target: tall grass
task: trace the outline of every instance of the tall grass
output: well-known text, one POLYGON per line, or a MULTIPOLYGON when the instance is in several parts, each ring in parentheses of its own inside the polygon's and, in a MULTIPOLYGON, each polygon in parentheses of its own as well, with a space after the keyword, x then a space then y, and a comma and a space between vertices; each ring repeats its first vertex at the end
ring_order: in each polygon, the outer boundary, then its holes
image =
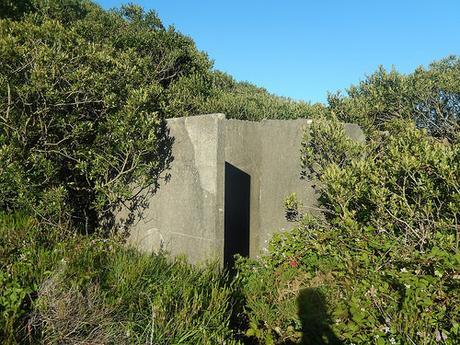
POLYGON ((8 214, 0 212, 0 340, 4 343, 15 343, 21 340, 27 332, 26 321, 33 307, 33 302, 40 282, 47 276, 60 257, 62 248, 58 239, 65 234, 45 227, 40 227, 35 219, 21 213, 8 214))
POLYGON ((69 261, 64 262, 54 275, 43 283, 39 290, 38 304, 33 323, 42 330, 43 336, 42 341, 46 343, 71 343, 75 344, 92 343, 179 344, 234 344, 232 332, 229 327, 232 292, 225 274, 221 273, 216 265, 211 264, 201 267, 193 267, 180 259, 169 260, 165 255, 149 255, 125 248, 113 242, 93 239, 75 248, 69 261))
POLYGON ((93 344, 236 344, 230 321, 233 288, 225 273, 212 263, 198 267, 189 265, 182 259, 171 259, 165 254, 146 254, 124 247, 120 242, 88 236, 70 235, 57 235, 58 230, 41 225, 27 215, 0 215, 0 343, 93 344))

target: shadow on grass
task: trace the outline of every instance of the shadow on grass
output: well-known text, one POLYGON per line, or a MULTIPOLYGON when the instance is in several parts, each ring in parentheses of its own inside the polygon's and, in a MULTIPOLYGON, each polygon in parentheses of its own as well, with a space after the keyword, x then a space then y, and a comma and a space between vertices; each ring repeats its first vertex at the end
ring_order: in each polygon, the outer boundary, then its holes
POLYGON ((330 326, 332 322, 327 312, 324 295, 317 289, 311 288, 301 289, 297 299, 298 311, 299 320, 301 319, 303 336, 300 344, 307 345, 339 345, 343 344, 340 340, 334 333, 330 326))

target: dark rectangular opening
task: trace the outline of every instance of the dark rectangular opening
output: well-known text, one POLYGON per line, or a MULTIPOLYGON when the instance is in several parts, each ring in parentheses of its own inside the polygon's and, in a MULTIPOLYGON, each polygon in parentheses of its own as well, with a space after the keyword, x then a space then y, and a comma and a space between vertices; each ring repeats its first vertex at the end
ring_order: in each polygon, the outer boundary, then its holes
POLYGON ((224 263, 225 267, 233 269, 235 261, 234 257, 236 253, 246 257, 249 257, 250 200, 250 175, 241 170, 229 163, 225 161, 225 205, 224 210, 225 214, 224 219, 224 263))

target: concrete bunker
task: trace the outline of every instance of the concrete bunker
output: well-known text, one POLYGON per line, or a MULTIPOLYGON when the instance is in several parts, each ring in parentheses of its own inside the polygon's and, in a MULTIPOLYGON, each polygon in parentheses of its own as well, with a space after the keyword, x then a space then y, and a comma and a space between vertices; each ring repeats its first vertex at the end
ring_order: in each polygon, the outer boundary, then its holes
MULTIPOLYGON (((317 197, 310 181, 300 180, 300 151, 302 138, 312 121, 307 119, 285 120, 265 120, 256 122, 227 119, 223 113, 182 118, 168 119, 169 132, 174 139, 172 150, 173 159, 169 181, 163 184, 151 200, 141 219, 136 220, 130 230, 129 242, 140 249, 151 252, 163 249, 174 255, 185 255, 190 262, 195 263, 215 258, 227 265, 233 265, 233 255, 237 253, 246 256, 256 257, 265 247, 274 232, 289 229, 291 225, 285 218, 283 202, 286 196, 295 192, 306 207, 315 208, 317 197)), ((363 140, 363 133, 357 125, 345 124, 347 135, 356 140, 363 140)))

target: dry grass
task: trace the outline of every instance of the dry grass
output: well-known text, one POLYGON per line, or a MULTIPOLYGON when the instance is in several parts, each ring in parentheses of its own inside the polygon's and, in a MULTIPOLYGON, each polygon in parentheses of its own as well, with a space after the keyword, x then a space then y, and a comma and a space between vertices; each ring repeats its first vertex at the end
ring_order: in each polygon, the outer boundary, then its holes
POLYGON ((117 330, 117 322, 114 318, 115 313, 113 309, 107 306, 103 299, 103 295, 100 288, 97 284, 92 284, 83 292, 76 288, 65 289, 62 283, 62 276, 58 273, 51 278, 46 280, 41 286, 39 292, 39 307, 35 313, 32 320, 33 326, 42 330, 43 336, 43 343, 50 344, 98 345, 99 344, 123 344, 128 343, 127 337, 119 330, 117 330))

